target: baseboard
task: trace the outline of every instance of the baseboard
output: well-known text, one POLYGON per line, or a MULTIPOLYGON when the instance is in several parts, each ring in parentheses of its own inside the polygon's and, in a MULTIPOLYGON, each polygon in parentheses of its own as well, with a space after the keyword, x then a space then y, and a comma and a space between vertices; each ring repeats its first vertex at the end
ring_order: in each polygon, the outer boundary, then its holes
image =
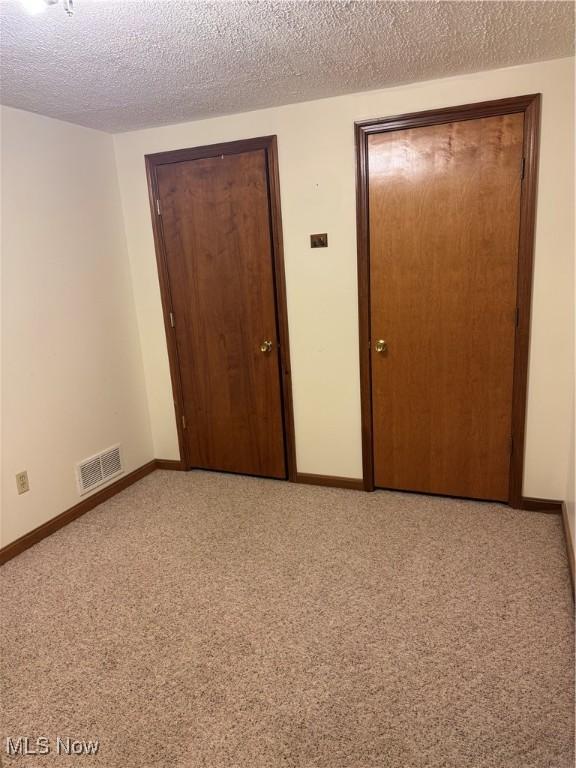
POLYGON ((81 501, 77 504, 0 549, 0 566, 27 549, 110 498, 155 470, 157 465, 155 459, 124 476, 120 479, 81 501))
POLYGON ((185 471, 186 468, 184 462, 181 460, 155 459, 156 469, 179 471, 185 471))
POLYGON ((572 588, 573 599, 575 595, 575 581, 576 565, 574 547, 568 519, 568 512, 566 503, 562 501, 562 519, 566 545, 567 557, 569 566, 572 588))
POLYGON ((362 479, 314 474, 302 473, 297 472, 294 478, 293 482, 314 485, 329 487, 333 487, 357 490, 364 490, 364 483, 362 479))
MULTIPOLYGON (((0 566, 32 546, 157 469, 185 471, 184 461, 178 460, 155 459, 135 470, 83 500, 77 504, 0 549, 0 566)), ((552 513, 560 513, 562 517, 573 592, 574 596, 575 570, 576 570, 573 545, 568 523, 566 503, 560 501, 523 497, 521 509, 552 513)), ((356 490, 364 490, 364 483, 362 479, 304 473, 296 473, 293 481, 297 483, 356 490)))
POLYGON ((521 497, 520 509, 531 511, 535 511, 559 514, 562 513, 563 502, 558 500, 543 499, 528 497, 521 497))

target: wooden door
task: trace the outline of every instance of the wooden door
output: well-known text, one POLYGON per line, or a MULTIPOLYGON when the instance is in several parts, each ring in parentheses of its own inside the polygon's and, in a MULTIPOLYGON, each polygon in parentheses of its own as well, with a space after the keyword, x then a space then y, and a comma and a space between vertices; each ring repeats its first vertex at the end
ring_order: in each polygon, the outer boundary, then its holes
POLYGON ((282 478, 286 477, 286 470, 274 270, 271 236, 268 167, 264 148, 157 165, 156 174, 163 242, 174 323, 185 427, 183 431, 188 466, 282 478))
POLYGON ((513 383, 523 135, 523 114, 508 114, 368 135, 368 171, 371 355, 374 480, 379 487, 507 501, 509 494, 513 383))

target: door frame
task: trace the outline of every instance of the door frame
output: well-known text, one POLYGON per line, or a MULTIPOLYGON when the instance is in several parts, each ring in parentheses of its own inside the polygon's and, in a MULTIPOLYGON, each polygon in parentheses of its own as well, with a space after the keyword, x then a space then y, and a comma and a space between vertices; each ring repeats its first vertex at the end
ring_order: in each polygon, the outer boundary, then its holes
POLYGON ((518 243, 517 326, 515 338, 512 404, 512 438, 508 503, 515 508, 525 508, 522 492, 524 460, 527 390, 536 200, 539 142, 541 93, 522 96, 355 122, 356 168, 358 290, 363 476, 363 488, 368 491, 374 490, 371 358, 370 346, 371 332, 369 226, 368 179, 368 138, 371 134, 516 113, 524 113, 523 162, 523 177, 521 190, 519 239, 518 243))
POLYGON ((172 301, 159 201, 157 170, 162 165, 260 150, 265 151, 273 269, 276 319, 279 343, 280 387, 281 391, 283 434, 287 479, 293 481, 296 474, 296 462, 293 408, 284 261, 277 145, 277 136, 271 135, 261 137, 169 151, 145 155, 147 181, 167 346, 178 437, 181 469, 192 469, 187 450, 185 435, 183 391, 175 330, 171 323, 172 301))

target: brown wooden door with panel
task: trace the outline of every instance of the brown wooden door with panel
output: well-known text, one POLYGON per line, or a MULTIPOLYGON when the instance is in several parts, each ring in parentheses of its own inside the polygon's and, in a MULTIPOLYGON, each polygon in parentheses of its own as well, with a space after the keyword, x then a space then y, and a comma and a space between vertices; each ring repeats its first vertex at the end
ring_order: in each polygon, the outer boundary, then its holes
POLYGON ((368 171, 371 355, 374 480, 377 487, 504 501, 508 500, 512 425, 512 409, 523 132, 523 114, 510 114, 372 134, 368 138, 368 171))
POLYGON ((267 162, 264 149, 161 164, 156 169, 164 248, 175 327, 179 371, 186 428, 185 435, 188 464, 194 467, 282 478, 286 473, 280 370, 267 162))

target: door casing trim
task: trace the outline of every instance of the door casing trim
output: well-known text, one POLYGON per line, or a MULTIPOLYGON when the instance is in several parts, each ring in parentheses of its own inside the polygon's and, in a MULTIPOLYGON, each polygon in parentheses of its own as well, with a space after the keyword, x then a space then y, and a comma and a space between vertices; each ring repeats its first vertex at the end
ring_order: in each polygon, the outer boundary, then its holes
POLYGON ((162 165, 223 155, 228 155, 260 150, 265 151, 268 180, 268 198, 270 219, 276 314, 278 328, 283 430, 287 479, 293 481, 296 474, 296 459, 288 325, 282 230, 277 139, 274 135, 150 154, 145 156, 146 171, 151 215, 171 378, 180 456, 183 468, 192 468, 187 452, 183 421, 183 391, 180 373, 180 364, 174 330, 170 322, 170 314, 173 310, 162 226, 162 219, 157 210, 156 202, 158 195, 157 168, 162 165))
POLYGON ((522 486, 523 482, 531 303, 532 290, 539 142, 541 93, 522 96, 356 122, 355 127, 356 162, 357 241, 359 330, 363 475, 364 490, 374 490, 372 402, 371 359, 369 344, 371 336, 370 319, 370 278, 368 176, 368 138, 371 134, 516 113, 524 113, 524 134, 523 141, 524 173, 521 190, 518 259, 517 304, 519 315, 515 339, 512 408, 512 445, 508 503, 515 508, 523 508, 522 486))

